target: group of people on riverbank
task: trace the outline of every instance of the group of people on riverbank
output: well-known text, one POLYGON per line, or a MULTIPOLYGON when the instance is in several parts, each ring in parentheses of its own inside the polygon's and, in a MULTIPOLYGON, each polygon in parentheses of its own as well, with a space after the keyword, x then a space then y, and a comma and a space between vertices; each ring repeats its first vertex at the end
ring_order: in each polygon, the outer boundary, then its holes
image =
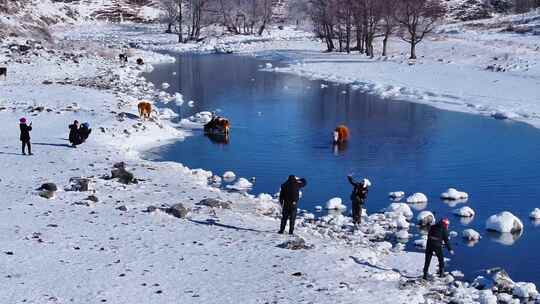
MULTIPOLYGON (((72 147, 75 147, 83 143, 87 140, 90 135, 92 130, 90 127, 89 123, 85 122, 81 126, 76 119, 73 124, 69 125, 69 141, 72 147)), ((22 154, 27 155, 26 151, 28 151, 28 155, 33 155, 31 145, 31 141, 30 132, 33 130, 31 121, 29 124, 25 117, 21 117, 19 121, 20 136, 20 140, 22 144, 22 154)))
MULTIPOLYGON (((438 274, 440 277, 444 277, 444 257, 442 249, 445 245, 452 256, 454 253, 450 244, 448 229, 450 224, 449 219, 445 217, 436 223, 430 226, 427 239, 423 272, 423 279, 427 279, 430 265, 433 254, 437 256, 439 269, 438 274)), ((300 190, 308 184, 306 178, 298 178, 294 175, 289 175, 288 179, 281 185, 279 197, 279 201, 282 208, 282 216, 280 225, 279 234, 283 234, 287 223, 289 223, 289 235, 293 235, 300 194, 300 190)), ((355 181, 352 175, 348 175, 347 178, 353 189, 350 197, 352 205, 352 216, 355 229, 358 229, 362 218, 362 211, 366 202, 369 189, 371 183, 366 179, 359 181, 355 181)))

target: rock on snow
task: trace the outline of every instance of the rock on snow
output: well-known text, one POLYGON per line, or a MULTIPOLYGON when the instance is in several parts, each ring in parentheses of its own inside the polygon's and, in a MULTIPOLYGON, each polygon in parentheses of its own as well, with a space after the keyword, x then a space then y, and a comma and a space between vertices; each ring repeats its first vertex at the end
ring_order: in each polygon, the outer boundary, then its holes
POLYGON ((486 229, 503 233, 510 233, 519 231, 523 230, 523 224, 520 219, 515 216, 511 213, 507 211, 504 211, 498 214, 490 216, 486 222, 486 229))

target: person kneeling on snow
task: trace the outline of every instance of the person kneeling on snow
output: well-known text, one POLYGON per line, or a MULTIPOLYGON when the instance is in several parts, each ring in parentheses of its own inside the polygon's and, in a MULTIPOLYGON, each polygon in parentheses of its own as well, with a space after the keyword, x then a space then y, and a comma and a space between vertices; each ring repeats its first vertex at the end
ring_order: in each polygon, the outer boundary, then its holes
POLYGON ((282 184, 279 196, 279 201, 282 207, 282 216, 279 234, 283 234, 287 221, 289 221, 289 234, 292 235, 293 234, 297 211, 297 207, 300 196, 300 189, 304 187, 307 183, 306 178, 298 179, 295 175, 290 175, 285 183, 282 184))
POLYGON ((347 176, 349 183, 353 186, 353 190, 350 197, 351 198, 353 222, 355 226, 361 223, 362 210, 367 198, 368 188, 370 184, 368 180, 364 179, 360 182, 355 182, 351 174, 347 176))
POLYGON ((22 155, 26 155, 25 151, 25 147, 29 148, 28 149, 28 155, 33 155, 31 151, 30 135, 30 131, 32 131, 32 124, 31 122, 28 126, 26 123, 26 117, 25 119, 24 117, 20 119, 20 140, 22 143, 22 155))
POLYGON ((423 278, 427 280, 430 263, 434 252, 437 257, 439 265, 439 269, 438 274, 440 277, 444 277, 444 258, 442 249, 443 243, 445 244, 452 256, 454 253, 449 242, 448 232, 449 222, 448 218, 444 218, 434 225, 430 226, 428 236, 425 254, 425 262, 423 272, 423 278))
POLYGON ((74 124, 69 125, 69 131, 70 129, 69 138, 69 142, 73 145, 71 146, 75 147, 83 142, 82 141, 79 130, 79 123, 76 119, 73 123, 74 124))
POLYGON ((79 132, 81 143, 84 143, 88 138, 92 130, 88 122, 84 122, 79 129, 79 132))

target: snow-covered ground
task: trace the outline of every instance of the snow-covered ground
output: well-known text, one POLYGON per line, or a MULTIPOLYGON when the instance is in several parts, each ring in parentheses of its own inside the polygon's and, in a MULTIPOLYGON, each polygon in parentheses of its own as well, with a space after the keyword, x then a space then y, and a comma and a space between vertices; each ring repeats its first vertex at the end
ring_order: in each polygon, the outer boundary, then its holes
MULTIPOLYGON (((156 163, 142 160, 138 153, 152 146, 183 138, 187 134, 168 121, 157 118, 142 122, 137 116, 137 100, 151 98, 157 92, 138 75, 147 67, 121 66, 115 61, 114 50, 100 51, 99 45, 71 43, 68 51, 57 51, 35 47, 27 56, 16 52, 4 53, 5 45, 1 46, 8 72, 7 80, 0 80, 0 123, 4 131, 0 135, 1 188, 0 257, 0 303, 93 303, 97 302, 120 303, 356 303, 424 303, 426 299, 442 294, 451 278, 430 285, 414 279, 420 274, 423 258, 419 253, 404 252, 401 246, 379 241, 389 220, 382 214, 371 217, 357 234, 341 228, 351 220, 342 216, 326 218, 323 222, 314 222, 311 214, 300 215, 297 233, 307 244, 307 249, 295 250, 281 248, 281 244, 292 238, 276 234, 278 225, 276 201, 264 196, 257 198, 237 192, 224 192, 208 184, 211 173, 201 170, 192 170, 175 163, 156 163), (67 126, 75 119, 90 123, 93 131, 88 141, 77 148, 69 147, 67 126), (33 157, 20 154, 18 119, 24 115, 32 124, 33 157), (126 185, 107 177, 116 162, 125 162, 127 170, 133 173, 139 183, 126 185), (55 183, 59 189, 54 199, 41 198, 36 189, 45 182, 55 183), (91 190, 84 192, 68 191, 70 178, 88 178, 91 190), (174 217, 161 210, 178 203, 191 210, 184 220, 174 217), (231 208, 210 208, 196 204, 207 198, 218 198, 231 208)), ((144 53, 147 63, 172 59, 166 56, 144 53)))
POLYGON ((162 29, 146 26, 94 23, 75 26, 57 27, 55 35, 65 40, 58 46, 70 52, 36 51, 38 56, 5 52, 5 44, 0 51, 0 63, 8 66, 8 79, 0 82, 0 123, 3 128, 0 151, 2 198, 0 232, 1 302, 54 303, 74 302, 145 303, 201 302, 210 303, 403 303, 446 302, 452 299, 469 304, 480 294, 449 277, 429 284, 417 280, 424 259, 421 254, 402 251, 404 246, 390 244, 384 239, 409 237, 407 217, 391 211, 370 215, 356 234, 351 231, 350 218, 334 213, 315 221, 310 214, 300 213, 296 233, 308 244, 304 250, 281 249, 281 244, 294 239, 277 234, 279 205, 267 196, 256 198, 241 192, 224 192, 208 184, 213 174, 202 170, 192 170, 176 163, 153 163, 140 158, 139 153, 152 146, 184 138, 188 133, 163 118, 142 122, 137 117, 137 100, 150 99, 158 93, 138 75, 147 67, 121 66, 115 61, 120 49, 133 42, 147 51, 131 49, 132 56, 143 57, 148 64, 173 59, 150 52, 156 50, 215 52, 237 52, 259 55, 282 55, 297 62, 286 68, 267 70, 292 73, 339 82, 355 83, 354 87, 387 97, 423 102, 450 109, 492 115, 498 113, 539 126, 535 100, 539 93, 534 88, 538 81, 536 38, 525 40, 520 36, 497 33, 479 34, 469 30, 451 31, 421 45, 418 54, 424 56, 411 65, 406 58, 405 45, 393 42, 390 57, 370 59, 357 55, 321 53, 321 44, 306 33, 288 28, 282 31, 275 29, 262 37, 228 36, 198 44, 177 45, 174 36, 160 33, 162 29), (73 176, 90 179, 92 190, 88 192, 59 191, 53 200, 41 199, 35 189, 45 182, 54 182, 63 190, 73 176), (67 146, 67 126, 75 119, 91 122, 93 132, 88 142, 75 149, 67 146), (17 121, 23 115, 33 122, 32 140, 34 156, 21 156, 17 121), (109 175, 114 164, 122 160, 140 182, 127 185, 103 177, 109 175), (191 210, 186 219, 178 219, 160 210, 147 212, 149 205, 164 208, 178 203, 191 210), (213 208, 196 205, 205 198, 217 198, 231 205, 231 209, 213 208), (501 62, 505 72, 486 71, 486 65, 501 62), (98 197, 97 203, 88 198, 91 194, 98 197))

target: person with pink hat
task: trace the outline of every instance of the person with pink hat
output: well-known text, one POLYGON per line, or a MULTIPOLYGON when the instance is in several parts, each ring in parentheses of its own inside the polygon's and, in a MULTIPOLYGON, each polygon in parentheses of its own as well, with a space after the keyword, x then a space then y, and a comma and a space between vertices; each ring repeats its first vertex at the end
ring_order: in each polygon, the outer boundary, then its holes
POLYGON ((425 262, 423 272, 423 279, 427 280, 429 267, 433 254, 437 255, 439 269, 438 273, 439 277, 444 277, 444 257, 442 248, 444 244, 452 255, 454 254, 449 241, 449 237, 448 228, 450 223, 448 218, 444 217, 440 221, 433 225, 429 229, 427 243, 425 253, 425 262))
POLYGON ((28 155, 33 155, 31 151, 30 135, 30 131, 32 131, 32 123, 28 124, 27 126, 27 121, 24 117, 20 119, 20 139, 22 143, 22 154, 26 156, 25 149, 27 146, 28 150, 28 155))

